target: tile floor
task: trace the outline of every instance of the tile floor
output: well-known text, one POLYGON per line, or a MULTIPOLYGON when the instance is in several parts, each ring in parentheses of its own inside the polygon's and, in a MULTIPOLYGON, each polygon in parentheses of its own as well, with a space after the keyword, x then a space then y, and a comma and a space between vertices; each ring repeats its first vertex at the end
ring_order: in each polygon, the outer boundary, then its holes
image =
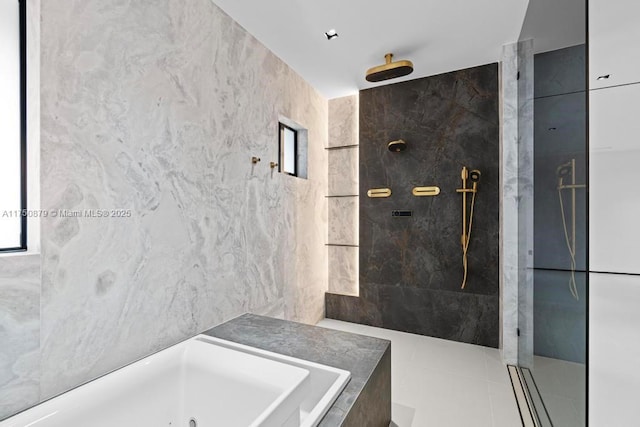
POLYGON ((547 411, 554 425, 565 427, 583 427, 585 423, 585 417, 586 409, 585 400, 586 378, 585 365, 561 360, 538 356, 534 356, 534 366, 532 373, 545 405, 547 411))
POLYGON ((319 322, 318 326, 392 340, 392 427, 519 427, 521 423, 506 367, 502 364, 498 350, 484 347, 333 320, 325 319, 319 322))

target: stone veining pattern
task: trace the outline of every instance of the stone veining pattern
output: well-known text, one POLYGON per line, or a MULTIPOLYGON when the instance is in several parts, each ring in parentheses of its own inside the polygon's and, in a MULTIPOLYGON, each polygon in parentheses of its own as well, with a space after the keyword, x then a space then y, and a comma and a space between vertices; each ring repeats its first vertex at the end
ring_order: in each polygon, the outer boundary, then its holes
POLYGON ((358 94, 329 100, 329 111, 328 115, 329 121, 329 147, 336 147, 354 145, 358 144, 359 137, 358 134, 358 109, 359 99, 358 94))
POLYGON ((349 147, 329 150, 329 168, 328 172, 329 186, 329 224, 328 243, 347 245, 351 246, 329 246, 329 283, 328 288, 330 292, 345 295, 358 295, 358 264, 359 250, 357 246, 359 241, 358 234, 359 200, 357 196, 358 192, 359 169, 358 164, 358 118, 359 96, 353 95, 335 99, 329 100, 329 147, 349 147))
POLYGON ((351 245, 357 245, 358 239, 358 197, 335 197, 329 199, 329 243, 351 245))
POLYGON ((518 83, 517 79, 518 67, 518 43, 503 46, 501 66, 501 164, 500 175, 501 183, 500 188, 501 194, 500 201, 501 205, 500 222, 501 231, 500 252, 501 322, 501 346, 503 361, 508 364, 518 364, 518 338, 517 334, 518 322, 518 83))
POLYGON ((518 323, 520 330, 518 350, 518 357, 520 366, 533 368, 533 299, 534 237, 533 201, 534 195, 534 79, 534 51, 533 40, 526 40, 518 43, 518 68, 520 72, 520 78, 518 82, 518 205, 519 214, 518 249, 518 323))
POLYGON ((498 72, 497 63, 360 91, 359 197, 360 201, 360 298, 327 295, 327 312, 329 317, 415 333, 496 347, 499 342, 499 221, 499 143, 498 72), (482 176, 475 208, 473 231, 469 252, 469 278, 467 288, 462 292, 462 256, 460 244, 462 199, 455 190, 461 186, 460 171, 463 166, 481 170, 482 176), (412 187, 438 185, 442 193, 436 197, 414 197, 412 187), (393 196, 383 199, 367 198, 367 189, 381 187, 391 188, 393 196), (386 143, 398 139, 406 140, 409 149, 400 153, 389 153, 386 143), (414 216, 399 218, 392 216, 392 210, 411 210, 414 216))
POLYGON ((40 324, 39 320, 40 308, 40 257, 36 255, 0 256, 0 419, 10 414, 18 411, 39 400, 39 364, 40 324))
POLYGON ((390 353, 392 345, 389 341, 362 335, 351 334, 321 327, 306 325, 253 315, 244 315, 204 332, 208 335, 302 359, 347 370, 351 373, 351 377, 345 388, 320 422, 319 427, 350 426, 370 426, 389 425, 391 408, 390 353), (376 418, 375 422, 366 422, 371 417, 376 418))
POLYGON ((359 181, 358 176, 359 172, 358 147, 349 147, 349 148, 329 150, 328 189, 328 195, 333 196, 358 195, 358 185, 359 181))
POLYGON ((327 125, 327 102, 292 70, 208 0, 136 2, 91 0, 75 1, 50 0, 42 3, 42 133, 41 158, 42 209, 58 209, 69 214, 42 221, 41 398, 46 398, 247 311, 282 315, 289 319, 315 324, 322 317, 327 280, 327 125), (267 163, 278 158, 277 124, 280 113, 309 129, 308 180, 273 173, 267 163), (98 218, 73 213, 109 209, 109 217, 98 218), (262 162, 252 166, 251 156, 262 157, 262 162))

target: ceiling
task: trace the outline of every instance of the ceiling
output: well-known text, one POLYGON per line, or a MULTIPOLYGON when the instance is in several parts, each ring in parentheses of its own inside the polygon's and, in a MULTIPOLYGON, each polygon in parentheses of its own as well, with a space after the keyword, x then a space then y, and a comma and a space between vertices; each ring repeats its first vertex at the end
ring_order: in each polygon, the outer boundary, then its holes
POLYGON ((367 68, 384 63, 384 53, 393 52, 396 59, 409 59, 414 63, 415 73, 392 82, 417 78, 494 62, 500 59, 502 44, 517 42, 529 0, 327 0, 321 1, 299 0, 212 0, 223 10, 329 99, 354 93, 358 90, 386 83, 371 84, 364 79, 367 68), (323 33, 334 28, 340 36, 329 42, 323 33))
POLYGON ((559 49, 586 43, 586 0, 530 0, 519 40, 534 39, 534 53, 540 53, 559 49))

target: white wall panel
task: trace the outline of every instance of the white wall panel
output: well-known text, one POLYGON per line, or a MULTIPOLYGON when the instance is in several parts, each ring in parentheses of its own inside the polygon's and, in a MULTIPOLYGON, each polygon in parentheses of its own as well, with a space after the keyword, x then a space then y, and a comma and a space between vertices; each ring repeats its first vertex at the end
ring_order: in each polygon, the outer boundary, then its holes
POLYGON ((637 364, 640 358, 640 276, 625 275, 601 274, 591 273, 590 284, 589 379, 590 383, 589 410, 590 426, 627 426, 638 425, 637 399, 640 388, 640 371, 637 364))
POLYGON ((637 223, 640 216, 640 133, 640 84, 601 90, 591 91, 590 98, 590 271, 597 271, 632 273, 640 273, 640 265, 636 249, 640 240, 640 228, 637 223))
POLYGON ((590 53, 590 84, 592 89, 636 82, 640 82, 640 49, 637 44, 640 39, 640 27, 638 20, 640 13, 640 3, 636 0, 589 0, 589 31, 590 53), (611 75, 609 79, 598 81, 596 77, 607 74, 611 75))

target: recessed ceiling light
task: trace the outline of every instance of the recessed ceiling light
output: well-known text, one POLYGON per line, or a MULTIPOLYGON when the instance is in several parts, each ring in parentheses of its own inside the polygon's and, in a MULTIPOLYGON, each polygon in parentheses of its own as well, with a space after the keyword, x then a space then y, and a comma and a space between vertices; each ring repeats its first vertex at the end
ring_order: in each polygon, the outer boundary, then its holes
POLYGON ((610 75, 611 74, 606 74, 608 75, 602 75, 598 77, 597 78, 598 81, 602 80, 606 80, 609 79, 610 75))
POLYGON ((339 37, 339 36, 335 29, 330 29, 330 30, 324 33, 327 38, 327 40, 332 40, 339 37))

